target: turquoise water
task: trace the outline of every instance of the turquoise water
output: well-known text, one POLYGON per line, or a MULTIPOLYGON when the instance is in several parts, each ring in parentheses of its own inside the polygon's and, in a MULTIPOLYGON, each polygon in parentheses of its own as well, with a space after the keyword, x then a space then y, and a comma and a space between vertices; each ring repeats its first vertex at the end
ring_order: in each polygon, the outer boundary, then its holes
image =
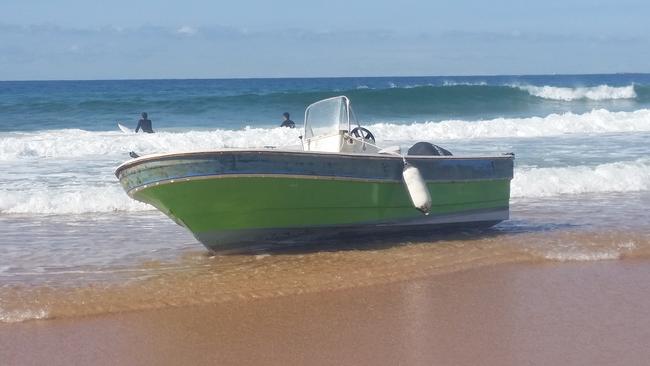
POLYGON ((0 82, 0 168, 4 173, 0 179, 0 215, 44 215, 147 211, 151 209, 131 200, 122 192, 113 175, 113 168, 128 157, 129 150, 144 154, 235 147, 286 146, 299 144, 300 130, 278 128, 282 112, 290 111, 299 127, 305 106, 323 98, 343 94, 349 96, 361 123, 372 131, 380 145, 401 145, 405 148, 418 141, 428 141, 442 145, 457 154, 483 154, 513 152, 517 154, 513 196, 527 198, 568 194, 639 191, 649 190, 650 148, 650 75, 646 74, 598 75, 340 78, 296 79, 56 81, 0 82), (134 128, 142 111, 148 112, 157 133, 150 135, 128 135, 117 129, 117 121, 134 128), (556 180, 539 181, 540 176, 556 180))
POLYGON ((650 105, 650 74, 620 74, 614 75, 427 77, 280 79, 184 80, 55 81, 0 82, 0 131, 29 131, 74 128, 91 131, 111 131, 118 120, 134 127, 141 112, 146 111, 158 129, 222 128, 237 129, 247 126, 271 127, 278 124, 284 111, 292 112, 294 120, 300 121, 305 107, 316 100, 342 94, 349 95, 364 122, 389 122, 440 121, 448 119, 490 119, 498 117, 516 117, 539 116, 570 111, 580 113, 599 108, 616 111, 646 108, 650 105))

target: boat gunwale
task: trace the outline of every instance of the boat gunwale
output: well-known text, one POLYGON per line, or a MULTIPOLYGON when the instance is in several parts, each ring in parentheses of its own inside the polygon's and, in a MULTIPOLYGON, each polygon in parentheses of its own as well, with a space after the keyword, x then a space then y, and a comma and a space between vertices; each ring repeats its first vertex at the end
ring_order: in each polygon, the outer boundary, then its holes
MULTIPOLYGON (((329 181, 345 181, 354 182, 377 183, 401 183, 401 180, 389 179, 375 179, 333 176, 313 175, 283 174, 270 174, 266 173, 252 174, 241 174, 236 173, 232 174, 222 174, 200 175, 161 180, 137 186, 132 188, 127 191, 128 195, 133 198, 136 193, 145 189, 163 185, 181 183, 203 180, 224 179, 249 178, 267 178, 290 179, 320 180, 329 181)), ((476 178, 472 179, 454 179, 448 180, 426 181, 428 183, 456 183, 475 182, 498 181, 505 180, 502 178, 476 178)))
POLYGON ((119 174, 124 170, 138 165, 143 163, 176 159, 181 158, 191 158, 214 155, 222 155, 234 153, 251 153, 255 154, 262 153, 267 154, 290 155, 339 156, 343 158, 357 158, 357 157, 388 160, 403 159, 460 160, 514 160, 514 154, 510 153, 504 153, 500 155, 454 156, 405 155, 401 156, 389 154, 367 153, 353 153, 331 152, 312 151, 277 149, 222 149, 205 151, 153 154, 141 156, 137 158, 129 160, 119 165, 115 170, 115 176, 119 178, 119 174))

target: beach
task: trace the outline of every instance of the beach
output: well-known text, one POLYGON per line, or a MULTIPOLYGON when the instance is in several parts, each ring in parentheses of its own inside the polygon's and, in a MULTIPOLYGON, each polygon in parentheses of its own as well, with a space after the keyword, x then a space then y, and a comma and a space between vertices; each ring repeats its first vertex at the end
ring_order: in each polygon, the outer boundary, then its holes
POLYGON ((254 299, 236 299, 218 304, 189 306, 13 324, 0 324, 0 363, 8 365, 71 365, 78 364, 171 365, 175 364, 270 365, 300 364, 447 365, 645 365, 650 354, 647 345, 650 341, 650 314, 648 309, 650 268, 647 257, 587 263, 532 263, 500 264, 449 273, 428 275, 389 283, 312 293, 254 299))
POLYGON ((650 21, 650 2, 568 0, 560 2, 400 1, 118 1, 62 1, 4 1, 0 7, 0 366, 61 365, 178 365, 650 366, 650 21))
POLYGON ((0 235, 0 365, 148 364, 537 365, 643 365, 648 358, 649 325, 650 229, 647 218, 650 195, 650 74, 612 74, 602 75, 245 79, 0 82, 0 235), (515 153, 508 219, 491 228, 417 233, 407 229, 394 235, 342 236, 335 242, 316 241, 226 255, 210 252, 187 231, 151 206, 129 198, 113 172, 134 151, 141 155, 221 149, 299 146, 302 129, 280 128, 276 119, 289 110, 297 124, 305 106, 317 100, 343 94, 350 97, 361 123, 375 135, 379 146, 398 146, 405 152, 418 141, 430 141, 461 157, 515 153), (136 134, 118 129, 117 121, 130 128, 143 110, 149 112, 155 134, 136 134))

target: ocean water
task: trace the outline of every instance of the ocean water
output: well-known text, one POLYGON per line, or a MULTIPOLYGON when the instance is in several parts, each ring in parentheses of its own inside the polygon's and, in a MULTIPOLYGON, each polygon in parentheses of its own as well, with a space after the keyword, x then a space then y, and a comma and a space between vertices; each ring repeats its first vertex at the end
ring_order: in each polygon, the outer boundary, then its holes
POLYGON ((412 275, 511 261, 577 261, 608 260, 647 255, 650 251, 650 228, 646 213, 650 200, 650 75, 642 74, 533 76, 200 80, 153 80, 0 82, 0 229, 0 322, 222 301, 234 298, 271 296, 369 284, 412 275), (316 100, 342 94, 349 96, 361 123, 373 132, 379 145, 407 147, 418 141, 431 141, 459 154, 516 153, 515 177, 512 182, 511 220, 485 231, 446 236, 402 237, 379 243, 340 242, 336 247, 316 246, 276 253, 236 256, 212 256, 185 231, 149 206, 128 199, 113 174, 114 168, 128 158, 128 152, 151 153, 205 150, 226 147, 286 146, 299 144, 299 129, 280 129, 281 114, 287 110, 300 125, 305 107, 316 100), (116 127, 118 121, 133 128, 143 110, 152 118, 156 134, 125 134, 116 127))

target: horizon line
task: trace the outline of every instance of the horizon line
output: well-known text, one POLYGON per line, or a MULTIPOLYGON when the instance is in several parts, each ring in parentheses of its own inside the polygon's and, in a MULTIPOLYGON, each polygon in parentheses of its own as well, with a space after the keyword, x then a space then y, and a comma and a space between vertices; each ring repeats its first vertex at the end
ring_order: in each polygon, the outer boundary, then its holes
POLYGON ((341 79, 364 78, 368 79, 373 78, 416 78, 439 77, 448 77, 452 78, 465 77, 515 77, 530 76, 534 77, 539 76, 586 76, 609 75, 650 75, 650 72, 600 72, 598 73, 561 73, 517 74, 467 74, 445 75, 389 75, 381 76, 377 75, 363 76, 272 76, 268 77, 260 76, 218 77, 177 77, 145 78, 110 78, 88 79, 1 79, 0 82, 79 82, 102 81, 157 81, 218 80, 265 80, 288 79, 341 79))

